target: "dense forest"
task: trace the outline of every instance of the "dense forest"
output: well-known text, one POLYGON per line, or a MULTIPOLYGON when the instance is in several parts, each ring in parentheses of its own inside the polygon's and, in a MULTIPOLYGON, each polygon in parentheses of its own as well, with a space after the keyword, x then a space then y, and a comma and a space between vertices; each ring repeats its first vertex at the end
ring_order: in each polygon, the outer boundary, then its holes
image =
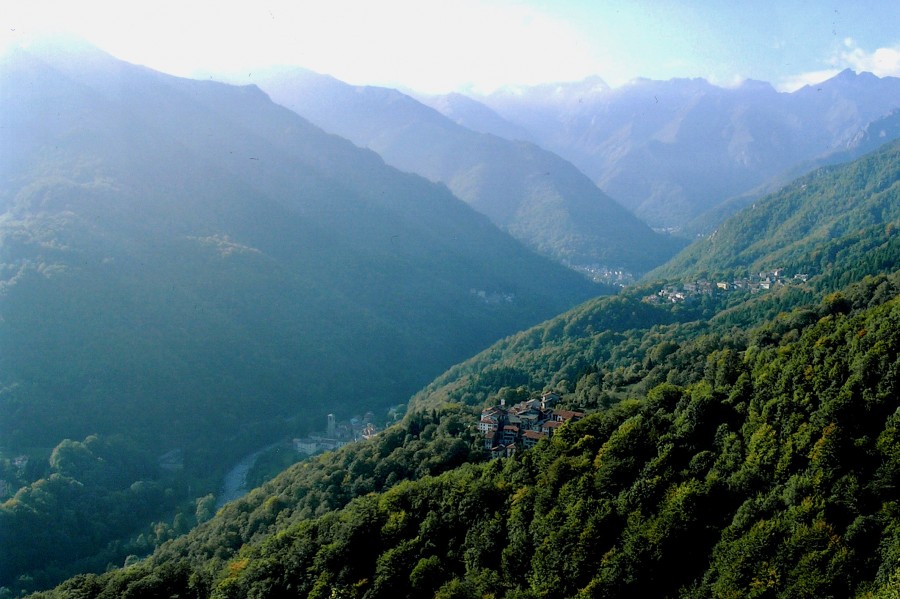
MULTIPOLYGON (((151 591, 221 597, 269 596, 279 592, 317 596, 477 596, 751 596, 884 596, 898 578, 897 469, 900 465, 896 388, 900 366, 900 276, 873 278, 780 316, 777 328, 765 323, 730 341, 736 348, 711 345, 704 359, 670 369, 684 384, 665 382, 564 427, 552 438, 511 459, 468 464, 477 446, 471 438, 475 412, 451 403, 440 412, 417 414, 379 439, 299 465, 245 499, 229 506, 192 534, 164 546, 154 557, 108 575, 84 575, 43 596, 140 596, 151 591)), ((587 373, 575 385, 584 388, 594 373, 587 373)))
MULTIPOLYGON (((154 553, 105 574, 83 574, 35 597, 254 597, 292 595, 315 597, 710 597, 895 597, 900 581, 900 403, 900 277, 897 242, 900 166, 895 145, 855 163, 815 174, 849 200, 843 208, 824 202, 813 184, 806 201, 773 198, 757 204, 759 222, 838 222, 819 243, 804 244, 812 224, 768 247, 773 259, 754 263, 753 269, 780 269, 787 260, 808 278, 786 280, 765 290, 703 288, 694 279, 705 274, 687 269, 682 283, 700 291, 679 301, 659 302, 656 291, 674 279, 644 283, 613 297, 599 298, 501 342, 444 374, 413 398, 405 421, 371 439, 296 465, 183 536, 163 543, 154 553), (505 459, 486 460, 475 424, 483 407, 539 396, 549 389, 562 395, 561 407, 588 413, 530 448, 505 459), (861 204, 867 218, 853 216, 861 204)), ((770 238, 771 230, 761 225, 726 249, 739 257, 770 238)))

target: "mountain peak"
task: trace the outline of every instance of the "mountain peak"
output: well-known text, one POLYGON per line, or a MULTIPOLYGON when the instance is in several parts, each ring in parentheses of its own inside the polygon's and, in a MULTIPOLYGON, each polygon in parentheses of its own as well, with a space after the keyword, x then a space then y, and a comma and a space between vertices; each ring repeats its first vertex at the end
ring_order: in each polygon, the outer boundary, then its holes
POLYGON ((860 84, 866 82, 871 82, 881 79, 869 71, 864 71, 856 72, 850 68, 846 68, 830 79, 824 82, 826 84, 830 84, 834 83, 841 84, 860 84))
POLYGON ((776 92, 775 88, 768 82, 760 80, 746 79, 736 88, 742 91, 776 92))
POLYGON ((12 58, 25 55, 47 62, 62 66, 89 65, 93 66, 103 63, 112 64, 118 61, 113 56, 95 46, 82 37, 69 34, 50 35, 30 35, 24 36, 6 50, 5 57, 12 58))
POLYGON ((579 81, 561 82, 551 82, 534 85, 512 86, 505 86, 492 93, 489 97, 500 98, 505 97, 512 98, 527 97, 534 101, 552 105, 556 104, 579 103, 594 96, 606 93, 611 90, 610 86, 600 77, 596 75, 591 75, 579 81))

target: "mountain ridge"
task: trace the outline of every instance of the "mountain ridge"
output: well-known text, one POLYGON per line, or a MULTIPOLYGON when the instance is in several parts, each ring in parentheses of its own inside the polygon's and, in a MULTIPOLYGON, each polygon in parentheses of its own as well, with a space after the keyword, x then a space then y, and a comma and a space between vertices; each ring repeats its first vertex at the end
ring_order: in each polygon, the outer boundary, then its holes
POLYGON ((322 126, 382 155, 390 164, 445 184, 456 194, 522 242, 555 259, 578 266, 595 265, 644 272, 649 266, 662 261, 678 248, 680 243, 655 233, 600 191, 568 162, 532 144, 468 130, 408 96, 392 89, 349 85, 308 71, 295 70, 271 75, 259 75, 256 81, 273 99, 322 126))
MULTIPOLYGON (((350 597, 609 596, 889 596, 900 580, 896 481, 900 467, 896 386, 900 344, 899 141, 847 164, 820 169, 737 215, 651 276, 666 276, 563 310, 598 288, 528 251, 438 184, 387 167, 379 156, 322 131, 254 88, 181 80, 112 61, 116 74, 74 59, 55 73, 34 65, 0 79, 0 130, 18 132, 0 144, 0 477, 23 484, 0 508, 0 546, 13 548, 0 563, 2 595, 49 587, 74 571, 83 573, 36 597, 341 595, 350 597), (433 381, 412 398, 408 417, 378 435, 295 466, 217 513, 209 481, 229 458, 301 430, 328 409, 343 415, 408 398, 426 377, 433 381), (489 462, 497 447, 478 422, 488 408, 511 412, 546 395, 553 424, 489 462), (742 287, 740 277, 758 270, 768 286, 742 287), (487 348, 446 371, 447 362, 487 348)), ((687 110, 660 132, 659 144, 677 141, 694 116, 687 110)))
POLYGON ((789 93, 777 92, 771 85, 749 84, 731 88, 717 87, 700 78, 663 81, 637 80, 615 89, 584 93, 583 84, 559 85, 552 96, 539 89, 532 100, 525 89, 515 94, 501 92, 476 98, 513 123, 530 131, 538 143, 574 163, 604 190, 655 227, 676 228, 728 198, 744 193, 795 165, 838 151, 868 124, 898 107, 900 79, 844 71, 830 80, 789 93))

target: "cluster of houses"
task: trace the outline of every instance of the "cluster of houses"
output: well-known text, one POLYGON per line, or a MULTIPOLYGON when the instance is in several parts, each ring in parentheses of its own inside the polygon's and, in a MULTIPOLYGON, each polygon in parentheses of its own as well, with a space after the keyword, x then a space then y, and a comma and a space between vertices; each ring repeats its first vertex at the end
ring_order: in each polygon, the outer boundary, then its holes
POLYGON ((515 294, 511 293, 491 292, 483 290, 471 288, 469 293, 488 305, 496 305, 504 303, 514 303, 515 299, 515 294))
POLYGON ((597 283, 604 283, 610 285, 621 287, 625 287, 634 283, 634 276, 631 272, 621 269, 611 268, 597 264, 585 265, 581 265, 573 264, 567 261, 563 261, 564 265, 572 269, 585 275, 593 281, 597 283))
POLYGON ((337 422, 334 414, 327 414, 327 423, 325 431, 313 433, 306 437, 293 439, 293 446, 297 452, 306 455, 312 455, 320 452, 335 450, 354 441, 371 438, 377 434, 378 430, 373 421, 375 416, 371 411, 361 418, 356 416, 347 421, 337 422))
POLYGON ((541 397, 520 402, 510 407, 506 407, 504 399, 497 405, 486 408, 482 411, 478 429, 483 436, 485 453, 492 458, 508 457, 515 454, 519 448, 526 449, 532 447, 542 439, 551 437, 559 427, 570 421, 577 421, 585 416, 582 412, 554 409, 560 398, 558 394, 546 391, 541 397))
POLYGON ((650 303, 678 303, 688 301, 702 295, 743 290, 754 294, 790 284, 806 282, 808 278, 808 274, 796 274, 791 277, 786 276, 783 269, 779 268, 766 272, 761 272, 757 275, 713 282, 703 279, 678 285, 667 285, 654 294, 645 297, 644 301, 650 303))

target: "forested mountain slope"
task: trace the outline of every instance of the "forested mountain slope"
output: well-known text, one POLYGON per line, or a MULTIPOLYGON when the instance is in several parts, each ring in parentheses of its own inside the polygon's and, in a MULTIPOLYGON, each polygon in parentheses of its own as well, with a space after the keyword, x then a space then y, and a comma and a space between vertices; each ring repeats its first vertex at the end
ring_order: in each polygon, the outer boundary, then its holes
POLYGON ((888 115, 870 123, 848 142, 845 149, 831 153, 813 160, 804 162, 777 176, 770 179, 762 185, 744 194, 732 198, 722 203, 688 223, 681 229, 681 234, 689 238, 694 238, 708 235, 722 223, 756 201, 781 189, 796 179, 824 166, 838 165, 852 161, 874 151, 893 140, 900 138, 900 109, 896 109, 888 115))
MULTIPOLYGON (((686 387, 662 383, 640 400, 629 400, 563 428, 552 438, 516 458, 460 467, 436 477, 397 485, 382 494, 360 496, 344 508, 290 525, 262 542, 253 543, 229 560, 197 562, 164 555, 115 573, 78 578, 46 596, 157 593, 223 597, 273 596, 478 597, 488 594, 511 597, 638 596, 677 597, 736 596, 814 597, 829 596, 888 597, 900 578, 896 563, 900 544, 895 484, 899 456, 896 389, 900 336, 900 304, 895 300, 848 314, 833 313, 772 343, 751 346, 741 358, 717 350, 709 354, 707 374, 686 387)), ((291 499, 273 494, 256 516, 272 521, 291 499)))
POLYGON ((4 55, 0 68, 0 412, 0 501, 17 495, 0 509, 0 587, 36 568, 57 568, 91 556, 113 540, 142 530, 155 518, 216 488, 223 469, 253 449, 306 432, 331 411, 344 418, 398 404, 446 368, 500 338, 553 315, 605 290, 519 244, 441 186, 386 166, 379 156, 323 131, 267 98, 259 89, 180 79, 119 61, 88 47, 75 52, 34 47, 4 55))
MULTIPOLYGON (((180 593, 201 597, 300 596, 393 597, 610 597, 633 596, 676 597, 890 597, 900 583, 900 495, 895 484, 900 474, 900 402, 900 252, 892 241, 881 247, 886 259, 862 260, 854 252, 836 252, 820 273, 767 290, 702 293, 688 301, 659 303, 651 285, 593 301, 504 341, 446 373, 414 398, 413 411, 401 425, 368 442, 295 466, 186 536, 167 544, 146 560, 119 571, 76 578, 42 597, 180 593), (561 408, 588 412, 587 418, 562 425, 553 436, 508 458, 477 464, 484 443, 474 426, 483 407, 532 397, 551 389, 562 395, 561 408)), ((859 177, 842 188, 850 202, 834 209, 848 211, 885 190, 859 177)), ((854 247, 855 229, 838 230, 830 241, 854 247)), ((896 170, 896 156, 885 150, 858 163, 882 156, 884 168, 896 170)), ((815 244, 804 252, 809 266, 819 263, 815 244)), ((896 215, 885 218, 884 227, 900 225, 896 215)))
POLYGON ((848 263, 879 259, 891 260, 896 253, 885 249, 898 243, 897 221, 900 217, 900 141, 894 141, 852 163, 822 168, 796 180, 779 191, 754 203, 751 207, 724 223, 708 237, 692 245, 667 264, 651 273, 647 278, 673 276, 698 276, 703 273, 711 277, 733 276, 784 267, 793 273, 819 274, 825 272, 836 258, 848 263))
POLYGON ((612 297, 589 302, 543 324, 509 338, 445 373, 416 397, 430 407, 446 400, 477 403, 485 400, 484 391, 497 385, 570 386, 581 371, 603 363, 603 402, 624 389, 621 382, 641 380, 642 392, 663 379, 653 369, 675 349, 657 334, 637 342, 633 331, 653 329, 714 344, 716 334, 727 336, 731 326, 779 325, 779 314, 868 277, 892 272, 897 268, 900 247, 900 142, 894 142, 849 164, 829 167, 795 182, 724 223, 715 236, 693 243, 665 266, 649 274, 643 284, 612 297), (745 276, 782 269, 779 279, 773 277, 768 292, 736 286, 745 276), (654 280, 667 277, 676 289, 693 288, 683 302, 658 304, 658 292, 665 284, 654 280), (727 283, 727 291, 716 286, 717 282, 727 283), (694 285, 702 279, 707 286, 694 285))
POLYGON ((475 132, 460 125, 410 97, 392 89, 351 86, 332 78, 299 69, 270 75, 256 74, 253 80, 276 101, 323 128, 379 153, 390 165, 446 184, 452 192, 518 239, 543 254, 579 266, 596 265, 642 273, 662 263, 684 245, 679 241, 654 232, 591 182, 569 162, 533 144, 475 132))

